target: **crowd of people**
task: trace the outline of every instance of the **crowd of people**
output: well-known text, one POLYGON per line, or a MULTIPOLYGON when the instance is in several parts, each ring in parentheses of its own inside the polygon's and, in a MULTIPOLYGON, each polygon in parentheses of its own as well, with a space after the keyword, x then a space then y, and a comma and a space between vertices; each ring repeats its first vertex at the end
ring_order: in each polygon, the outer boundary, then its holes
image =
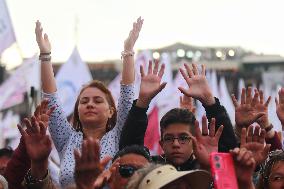
MULTIPOLYGON (((7 149, 0 150, 0 188, 9 189, 35 188, 42 189, 66 188, 89 189, 156 189, 160 188, 165 189, 177 188, 184 189, 234 188, 233 183, 236 182, 239 189, 279 189, 284 188, 284 154, 280 138, 270 122, 268 115, 268 108, 271 98, 264 99, 263 91, 249 87, 241 90, 240 103, 233 94, 232 98, 235 108, 235 126, 233 126, 224 106, 221 105, 218 98, 214 97, 205 75, 207 69, 202 65, 200 70, 196 64, 186 65, 179 70, 187 84, 188 88, 178 88, 183 94, 179 106, 169 111, 160 119, 160 145, 164 153, 154 157, 144 145, 144 139, 148 123, 147 111, 153 98, 166 87, 166 83, 161 82, 165 68, 158 60, 149 60, 148 69, 140 66, 141 81, 138 99, 134 99, 134 53, 133 49, 143 24, 144 19, 138 18, 124 43, 124 50, 121 54, 123 67, 121 77, 120 96, 116 107, 112 94, 102 82, 95 80, 83 86, 77 98, 71 120, 67 119, 59 99, 51 61, 51 47, 47 34, 43 34, 41 23, 37 20, 35 29, 36 39, 40 52, 42 92, 43 99, 36 109, 33 115, 23 120, 23 124, 17 125, 21 135, 20 143, 15 150, 7 149), (49 167, 49 157, 54 144, 59 155, 60 161, 59 185, 55 180, 49 167), (218 164, 217 168, 224 168, 223 175, 219 176, 212 164, 212 154, 224 154, 232 159, 229 165, 218 164), (195 108, 193 104, 193 99, 200 100, 207 114, 202 117, 201 123, 195 119, 195 108), (229 167, 233 167, 233 171, 229 172, 229 167)), ((275 99, 277 115, 284 129, 284 89, 280 89, 278 99, 275 99)))

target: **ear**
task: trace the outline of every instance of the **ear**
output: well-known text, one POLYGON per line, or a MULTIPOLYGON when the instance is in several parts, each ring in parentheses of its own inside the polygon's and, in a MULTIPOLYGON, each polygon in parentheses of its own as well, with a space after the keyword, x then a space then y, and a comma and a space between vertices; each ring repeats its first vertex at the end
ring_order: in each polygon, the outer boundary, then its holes
POLYGON ((109 118, 111 118, 113 116, 114 112, 114 108, 112 107, 110 107, 109 114, 109 118))

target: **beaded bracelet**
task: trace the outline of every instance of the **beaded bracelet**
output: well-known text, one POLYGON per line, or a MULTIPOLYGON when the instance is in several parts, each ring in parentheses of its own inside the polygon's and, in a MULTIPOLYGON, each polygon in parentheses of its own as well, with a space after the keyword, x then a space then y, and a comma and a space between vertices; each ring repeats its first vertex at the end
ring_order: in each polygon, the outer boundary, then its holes
POLYGON ((126 57, 129 56, 134 56, 135 52, 134 54, 134 51, 122 51, 121 54, 121 59, 126 57))

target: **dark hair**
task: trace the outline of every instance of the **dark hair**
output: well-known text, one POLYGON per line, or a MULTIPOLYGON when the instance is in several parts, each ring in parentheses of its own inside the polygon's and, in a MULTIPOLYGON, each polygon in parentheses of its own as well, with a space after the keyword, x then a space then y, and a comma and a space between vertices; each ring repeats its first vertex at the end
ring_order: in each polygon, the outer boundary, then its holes
POLYGON ((150 162, 152 161, 152 159, 150 155, 149 149, 146 147, 139 145, 130 145, 132 146, 127 146, 121 150, 116 153, 116 154, 112 160, 113 162, 118 158, 128 154, 135 154, 140 155, 144 157, 150 162))
POLYGON ((162 118, 160 122, 160 129, 161 135, 162 137, 163 130, 169 126, 171 124, 179 123, 186 124, 188 125, 192 134, 194 135, 194 128, 193 130, 194 123, 196 119, 193 113, 186 109, 176 108, 174 108, 166 113, 162 118))
POLYGON ((261 164, 260 176, 257 188, 268 189, 269 183, 269 177, 271 173, 271 171, 273 167, 276 163, 280 161, 284 161, 284 151, 282 150, 277 150, 269 153, 268 157, 262 165, 261 164))
POLYGON ((82 125, 80 121, 79 116, 78 108, 80 97, 83 91, 88 88, 97 88, 103 92, 106 96, 106 98, 111 108, 113 108, 114 112, 112 116, 107 122, 106 128, 106 132, 110 131, 115 125, 116 124, 117 116, 117 112, 115 104, 115 102, 111 93, 108 89, 102 82, 97 80, 93 80, 82 88, 77 98, 74 109, 73 114, 72 120, 73 126, 75 130, 83 132, 82 125))
POLYGON ((11 158, 13 154, 13 152, 14 152, 12 148, 8 147, 0 149, 0 159, 2 157, 6 157, 11 158))

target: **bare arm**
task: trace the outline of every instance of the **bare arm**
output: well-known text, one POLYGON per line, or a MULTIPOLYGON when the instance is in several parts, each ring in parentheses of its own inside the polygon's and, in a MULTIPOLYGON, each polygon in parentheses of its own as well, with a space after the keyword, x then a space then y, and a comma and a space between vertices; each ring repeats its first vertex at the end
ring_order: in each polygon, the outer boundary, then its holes
POLYGON ((48 93, 48 94, 56 92, 57 88, 56 89, 56 84, 53 70, 51 62, 51 57, 49 53, 51 52, 51 46, 48 37, 47 33, 43 35, 43 30, 39 21, 37 21, 36 24, 35 32, 36 36, 36 40, 38 44, 40 50, 41 70, 41 76, 42 88, 43 92, 48 93))
POLYGON ((133 83, 135 78, 134 67, 134 55, 133 48, 137 39, 138 39, 139 33, 142 27, 143 23, 144 20, 139 17, 136 22, 133 23, 133 27, 129 34, 128 38, 124 41, 124 50, 122 53, 123 68, 122 73, 122 82, 120 83, 128 85, 133 83))

